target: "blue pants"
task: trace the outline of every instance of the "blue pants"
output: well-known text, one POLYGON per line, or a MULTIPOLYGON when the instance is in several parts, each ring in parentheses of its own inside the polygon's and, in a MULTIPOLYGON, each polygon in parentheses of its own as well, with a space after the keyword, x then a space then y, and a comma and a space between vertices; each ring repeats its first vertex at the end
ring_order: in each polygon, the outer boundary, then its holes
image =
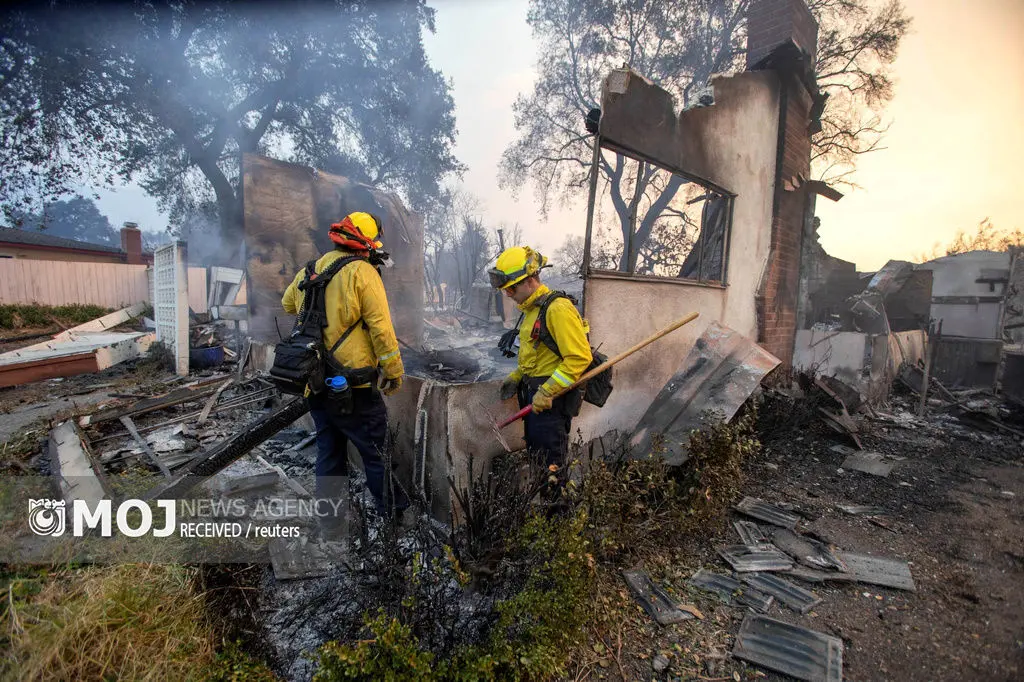
MULTIPOLYGON (((578 402, 579 396, 575 390, 567 394, 560 396, 553 401, 552 408, 539 413, 529 412, 524 418, 524 436, 527 448, 545 466, 556 465, 563 468, 566 464, 572 418, 579 408, 578 402)), ((531 403, 535 392, 547 377, 532 378, 528 377, 521 382, 518 394, 518 400, 521 408, 531 403)))
POLYGON ((351 413, 342 415, 330 411, 324 396, 309 397, 310 413, 316 426, 317 459, 315 466, 318 497, 338 497, 336 487, 342 477, 348 477, 347 444, 351 441, 361 456, 367 480, 367 485, 374 499, 378 512, 389 517, 392 506, 398 513, 410 505, 408 497, 392 476, 393 485, 386 485, 385 464, 382 456, 385 451, 387 436, 387 413, 385 404, 379 392, 371 388, 353 389, 353 404, 351 413))

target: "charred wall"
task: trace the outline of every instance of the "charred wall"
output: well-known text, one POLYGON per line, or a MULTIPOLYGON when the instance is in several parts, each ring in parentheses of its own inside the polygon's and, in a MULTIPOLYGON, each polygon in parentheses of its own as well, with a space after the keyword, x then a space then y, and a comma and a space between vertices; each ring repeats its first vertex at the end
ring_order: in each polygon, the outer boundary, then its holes
MULTIPOLYGON (((659 146, 649 150, 678 165, 680 171, 714 180, 735 194, 727 260, 727 286, 701 284, 674 279, 591 272, 584 284, 585 313, 591 324, 591 341, 611 357, 690 312, 698 311, 702 317, 620 363, 615 369, 615 392, 601 410, 587 404, 574 424, 586 442, 611 430, 631 431, 666 381, 673 375, 707 325, 716 320, 752 339, 758 334, 754 303, 761 273, 767 267, 779 96, 779 78, 771 71, 761 71, 714 79, 715 105, 682 112, 662 128, 664 138, 642 137, 644 127, 663 113, 660 105, 652 110, 636 111, 628 90, 614 107, 632 111, 627 130, 616 130, 602 120, 602 132, 615 132, 615 141, 646 139, 649 144, 684 144, 684 148, 704 150, 696 157, 690 157, 659 146), (628 324, 624 324, 624 313, 628 312, 628 324)), ((651 87, 638 78, 629 82, 646 92, 651 87)), ((615 125, 627 125, 624 117, 615 125)))
POLYGON ((396 332, 402 340, 415 345, 421 341, 423 329, 424 267, 423 262, 423 230, 421 218, 405 208, 397 197, 344 177, 321 172, 309 167, 279 161, 252 154, 243 154, 243 201, 247 275, 249 284, 250 333, 256 340, 277 340, 278 329, 287 334, 294 318, 285 314, 280 304, 282 294, 295 275, 308 261, 334 248, 327 236, 328 226, 354 211, 365 211, 381 217, 385 227, 383 242, 395 265, 382 272, 396 332))

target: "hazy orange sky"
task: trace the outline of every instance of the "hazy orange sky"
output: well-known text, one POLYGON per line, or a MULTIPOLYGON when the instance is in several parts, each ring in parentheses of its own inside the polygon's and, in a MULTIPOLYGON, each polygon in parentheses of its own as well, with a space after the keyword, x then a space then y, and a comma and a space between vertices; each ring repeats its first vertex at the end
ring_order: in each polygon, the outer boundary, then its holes
POLYGON ((898 80, 894 98, 884 115, 893 121, 881 150, 861 157, 854 180, 863 189, 850 191, 838 204, 818 198, 822 245, 832 255, 855 262, 860 270, 874 270, 890 258, 909 259, 932 248, 935 242, 948 243, 960 229, 971 229, 988 216, 998 228, 1024 228, 1024 68, 1024 3, 1019 0, 903 0, 914 21, 913 33, 904 39, 894 70, 898 80))

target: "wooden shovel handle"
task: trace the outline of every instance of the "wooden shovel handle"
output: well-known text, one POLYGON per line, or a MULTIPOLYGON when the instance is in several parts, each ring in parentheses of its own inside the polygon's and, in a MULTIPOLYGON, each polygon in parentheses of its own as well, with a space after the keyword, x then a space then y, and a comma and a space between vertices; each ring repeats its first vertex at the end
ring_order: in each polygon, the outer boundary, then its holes
MULTIPOLYGON (((556 393, 553 398, 573 389, 650 344, 699 317, 699 312, 693 312, 680 319, 652 335, 587 372, 578 380, 568 387, 556 393)), ((498 423, 495 428, 501 429, 517 420, 522 418, 531 411, 532 406, 528 405, 513 415, 498 423)))

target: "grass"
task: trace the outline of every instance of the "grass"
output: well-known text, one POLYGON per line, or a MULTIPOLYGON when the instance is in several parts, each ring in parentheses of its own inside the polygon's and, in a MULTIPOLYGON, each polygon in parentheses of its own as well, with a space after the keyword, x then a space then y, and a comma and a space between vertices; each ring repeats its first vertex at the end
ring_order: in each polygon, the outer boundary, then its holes
POLYGON ((198 569, 174 565, 125 564, 107 567, 67 568, 50 573, 42 569, 29 569, 2 576, 0 584, 4 588, 4 606, 0 610, 5 626, 0 634, 0 648, 6 652, 0 666, 3 679, 38 680, 274 680, 268 669, 248 659, 234 643, 222 643, 207 610, 198 569))
POLYGON ((42 441, 48 437, 48 424, 46 420, 39 419, 11 435, 10 439, 0 443, 0 473, 32 473, 27 465, 27 461, 42 450, 42 441))
POLYGON ((9 330, 48 327, 54 324, 65 327, 69 327, 85 323, 109 313, 110 309, 94 305, 83 305, 77 304, 61 306, 29 305, 21 304, 5 304, 0 306, 0 329, 9 330))

